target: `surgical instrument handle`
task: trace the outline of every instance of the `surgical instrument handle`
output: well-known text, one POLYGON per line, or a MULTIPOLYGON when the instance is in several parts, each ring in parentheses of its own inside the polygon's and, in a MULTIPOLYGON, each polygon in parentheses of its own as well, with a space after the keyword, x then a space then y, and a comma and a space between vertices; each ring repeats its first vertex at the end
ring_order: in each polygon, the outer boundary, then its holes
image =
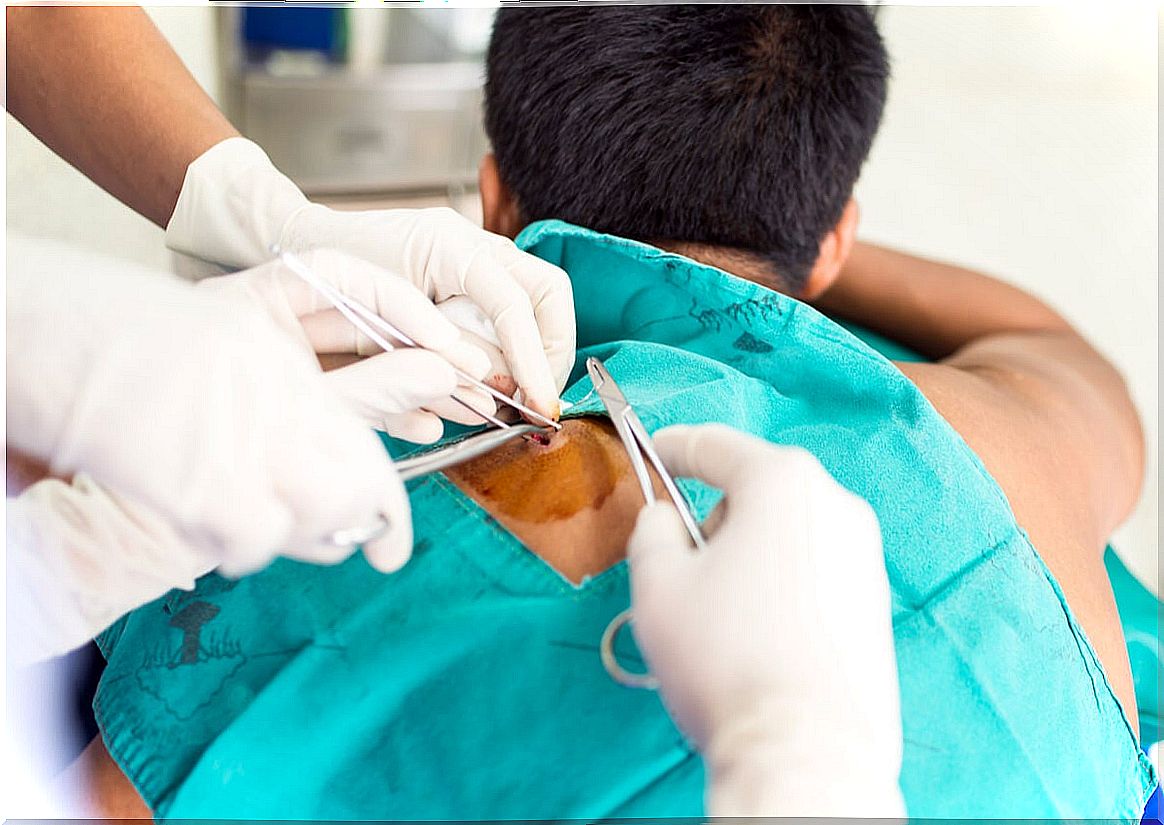
POLYGON ((515 438, 543 431, 547 428, 531 424, 520 424, 501 430, 489 430, 444 448, 395 462, 395 466, 402 480, 407 481, 446 469, 482 455, 515 438))
MULTIPOLYGON (((638 416, 628 409, 627 422, 628 426, 635 438, 643 448, 642 453, 655 469, 682 522, 694 544, 698 550, 706 550, 707 546, 705 538, 686 501, 683 497, 673 477, 654 448, 653 441, 638 416)), ((652 495, 646 502, 652 505, 656 498, 652 495)))

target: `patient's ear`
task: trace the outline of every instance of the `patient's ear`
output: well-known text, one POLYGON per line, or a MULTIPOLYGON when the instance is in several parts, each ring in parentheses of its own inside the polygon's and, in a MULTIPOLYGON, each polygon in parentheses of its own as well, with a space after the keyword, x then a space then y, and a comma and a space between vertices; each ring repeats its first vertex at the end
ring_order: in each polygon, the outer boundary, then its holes
POLYGON ((523 227, 518 203, 501 177, 495 156, 488 152, 482 159, 479 168, 479 187, 483 217, 483 228, 488 231, 514 239, 523 227))
POLYGON ((832 285, 849 255, 855 241, 857 226, 859 219, 859 209, 855 199, 849 199, 836 225, 821 241, 819 255, 798 297, 806 301, 811 301, 819 297, 832 285))

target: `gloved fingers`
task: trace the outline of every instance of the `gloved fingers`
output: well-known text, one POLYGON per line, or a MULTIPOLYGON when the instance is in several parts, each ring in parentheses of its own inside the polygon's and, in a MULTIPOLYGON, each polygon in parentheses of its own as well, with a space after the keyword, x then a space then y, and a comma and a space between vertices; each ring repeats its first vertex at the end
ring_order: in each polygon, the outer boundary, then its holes
POLYGON ((528 294, 541 337, 543 350, 548 361, 559 393, 564 387, 574 364, 576 352, 576 320, 571 282, 564 270, 517 248, 508 238, 499 238, 495 241, 496 253, 513 279, 528 294))
POLYGON ((378 426, 387 416, 418 410, 447 397, 457 389, 457 377, 451 366, 441 356, 421 350, 396 350, 367 358, 323 374, 324 381, 334 394, 343 400, 349 408, 372 426, 378 426))
MULTIPOLYGON (((475 378, 480 378, 488 367, 484 356, 462 341, 458 329, 439 312, 427 295, 406 278, 367 261, 333 250, 314 250, 311 254, 313 260, 322 262, 323 267, 334 272, 333 282, 343 294, 355 299, 409 337, 420 347, 440 354, 475 378)), ((364 347, 356 350, 360 354, 378 352, 380 348, 359 333, 355 339, 364 347)), ((391 336, 385 336, 393 343, 391 336)))
POLYGON ((383 494, 382 514, 387 520, 388 524, 386 532, 380 536, 363 544, 362 548, 366 559, 373 568, 385 573, 394 572, 402 567, 411 556, 413 536, 409 501, 404 487, 398 475, 393 474, 393 483, 386 485, 383 494))
POLYGON ((529 295, 510 275, 488 248, 482 247, 472 259, 462 281, 465 294, 477 304, 492 323, 502 350, 528 406, 555 420, 560 412, 556 380, 545 352, 529 295))
POLYGON ((424 411, 457 423, 472 425, 484 424, 488 420, 473 411, 494 415, 497 403, 484 391, 458 384, 455 374, 447 363, 437 355, 421 350, 397 350, 389 353, 383 353, 325 373, 324 378, 335 394, 343 399, 353 411, 375 428, 390 422, 388 431, 395 436, 428 443, 441 437, 443 427, 428 420, 432 416, 400 418, 400 414, 424 411))
POLYGON ((497 412, 497 405, 493 398, 483 391, 468 386, 460 385, 452 394, 425 405, 425 410, 433 413, 448 421, 473 426, 485 424, 489 421, 482 415, 477 414, 478 411, 494 417, 497 412))
POLYGON ((350 524, 335 531, 323 541, 316 542, 306 547, 289 548, 282 553, 289 558, 325 565, 341 563, 351 556, 356 549, 361 549, 369 563, 375 569, 384 573, 394 572, 402 567, 410 557, 412 545, 412 531, 410 507, 406 492, 397 474, 386 474, 381 507, 363 522, 350 524), (373 538, 360 544, 338 542, 348 530, 372 532, 373 538))
MULTIPOLYGON (((347 317, 334 308, 328 308, 300 317, 299 322, 309 346, 318 354, 347 354, 376 355, 385 352, 378 344, 358 330, 347 317)), ((458 338, 440 349, 432 351, 442 356, 451 365, 480 380, 489 372, 491 362, 488 354, 474 342, 458 332, 458 338)), ((388 343, 394 343, 391 336, 384 334, 388 343)), ((393 347, 393 352, 407 347, 393 347)))
POLYGON ((440 440, 444 432, 444 427, 441 417, 426 411, 411 411, 395 415, 386 416, 375 427, 387 433, 392 437, 418 444, 430 444, 440 440))
POLYGON ((300 317, 299 321, 310 346, 318 354, 354 354, 367 355, 384 351, 374 341, 364 335, 337 309, 325 307, 300 317))
POLYGON ((755 437, 723 425, 710 424, 692 427, 682 426, 666 428, 654 434, 653 439, 660 457, 674 475, 698 478, 725 491, 723 522, 714 535, 718 544, 756 546, 757 536, 773 536, 777 529, 790 530, 803 528, 806 507, 810 506, 809 488, 823 483, 829 496, 838 485, 812 454, 801 448, 772 445, 755 437))
MULTIPOLYGON (((345 296, 351 298, 388 322, 422 348, 441 354, 457 367, 478 378, 487 370, 487 361, 483 354, 461 341, 458 330, 437 311, 431 300, 408 279, 365 260, 334 249, 313 249, 298 256, 313 272, 345 296)), ((361 355, 378 353, 382 348, 362 333, 315 288, 285 266, 280 277, 289 302, 302 322, 309 341, 317 352, 355 352, 361 355)), ((389 343, 398 344, 391 334, 376 329, 389 343)))
POLYGON ((236 578, 256 572, 267 566, 286 544, 294 529, 295 515, 286 504, 273 496, 251 498, 246 505, 246 518, 232 527, 230 537, 221 547, 221 560, 217 571, 228 578, 236 578))
MULTIPOLYGON (((310 396, 303 394, 299 404, 287 412, 277 440, 272 442, 270 453, 273 482, 280 498, 287 503, 295 517, 294 531, 280 551, 281 555, 322 564, 338 563, 355 551, 354 544, 336 544, 331 537, 338 531, 361 530, 377 524, 385 508, 393 500, 385 494, 401 484, 395 467, 378 439, 335 399, 317 393, 310 396)), ((388 515, 399 520, 404 517, 395 512, 388 515)))
POLYGON ((784 490, 797 491, 812 483, 823 483, 836 487, 836 482, 813 454, 800 447, 775 445, 751 435, 722 424, 705 424, 695 426, 679 425, 666 428, 655 433, 652 438, 661 458, 674 475, 698 478, 717 487, 736 500, 762 501, 773 497, 784 490))
POLYGON ((627 553, 632 579, 646 586, 657 579, 666 579, 667 572, 695 558, 695 548, 675 507, 670 503, 660 501, 642 508, 627 544, 627 553))
POLYGON ((482 381, 512 398, 518 389, 509 364, 500 348, 500 344, 491 321, 475 303, 466 296, 455 296, 437 305, 437 309, 459 329, 463 340, 485 353, 490 363, 489 369, 482 381))
MULTIPOLYGON (((217 485, 198 484, 201 494, 188 500, 190 510, 177 518, 182 534, 195 545, 212 548, 224 576, 237 577, 258 571, 268 565, 294 535, 298 516, 294 503, 288 500, 271 481, 274 473, 264 457, 277 426, 270 431, 251 434, 255 437, 250 445, 236 445, 236 460, 243 465, 231 478, 221 479, 217 485)), ((258 414, 265 415, 270 411, 264 409, 258 414)))
POLYGON ((859 580, 871 599, 877 593, 877 581, 883 585, 883 596, 888 601, 888 587, 879 520, 871 505, 864 499, 843 487, 833 479, 823 475, 812 481, 805 493, 804 510, 808 519, 817 525, 826 538, 821 543, 822 555, 846 565, 853 579, 859 580))
POLYGON ((304 304, 313 299, 309 293, 314 291, 305 283, 287 271, 285 265, 277 260, 272 260, 249 269, 203 279, 197 282, 195 286, 201 292, 234 301, 241 301, 251 305, 265 314, 281 329, 302 343, 308 343, 306 334, 300 322, 304 304))
POLYGON ((756 488, 754 482, 758 473, 758 452, 769 445, 756 438, 727 426, 718 424, 708 424, 695 426, 679 425, 665 428, 653 434, 652 439, 659 456, 673 475, 694 478, 704 481, 724 491, 730 499, 751 494, 756 488))
POLYGON ((290 545, 281 550, 280 555, 293 560, 326 566, 331 566, 343 562, 355 552, 356 546, 351 544, 339 545, 326 540, 319 540, 302 544, 290 545))
POLYGON ((675 618, 675 605, 689 599, 690 582, 695 572, 691 566, 698 563, 696 553, 677 511, 671 503, 659 502, 641 509, 627 546, 635 636, 651 668, 659 662, 651 660, 657 655, 668 655, 658 645, 663 645, 675 618))
POLYGON ((486 339, 479 338, 472 332, 462 331, 463 338, 479 350, 484 352, 489 361, 489 369, 481 380, 503 394, 511 398, 515 397, 519 391, 518 386, 508 362, 500 348, 486 339))

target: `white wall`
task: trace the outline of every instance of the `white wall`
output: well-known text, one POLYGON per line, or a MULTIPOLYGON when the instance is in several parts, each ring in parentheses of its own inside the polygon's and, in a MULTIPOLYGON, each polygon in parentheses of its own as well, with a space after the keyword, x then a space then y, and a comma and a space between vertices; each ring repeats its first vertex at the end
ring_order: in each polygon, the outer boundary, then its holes
MULTIPOLYGON (((1071 8, 884 8, 880 19, 895 65, 886 120, 858 188, 866 237, 985 270, 1014 281, 1046 299, 1078 325, 1124 371, 1145 421, 1151 461, 1142 504, 1116 538, 1122 553, 1145 582, 1158 581, 1158 392, 1156 15, 1152 6, 1110 11, 1096 4, 1071 8)), ((7 118, 7 226, 71 240, 81 245, 162 267, 169 264, 159 230, 100 192, 7 118)), ((215 79, 212 9, 167 7, 150 13, 213 96, 215 79)))
POLYGON ((1123 557, 1144 581, 1158 588, 1158 548, 1157 21, 1154 7, 1109 9, 1095 4, 1072 8, 884 8, 879 21, 893 60, 893 79, 884 123, 858 187, 865 237, 984 270, 1031 290, 1069 318, 1123 371, 1142 416, 1148 437, 1150 466, 1140 506, 1114 540, 1123 557))

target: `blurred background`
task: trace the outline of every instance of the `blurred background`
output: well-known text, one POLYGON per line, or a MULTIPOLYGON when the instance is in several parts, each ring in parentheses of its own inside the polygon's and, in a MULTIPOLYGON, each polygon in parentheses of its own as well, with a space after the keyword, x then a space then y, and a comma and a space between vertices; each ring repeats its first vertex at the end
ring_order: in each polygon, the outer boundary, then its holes
MULTIPOLYGON (((1112 8, 1078 4, 1064 8, 881 8, 878 18, 894 63, 885 121, 857 189, 865 238, 986 271, 1021 285, 1046 300, 1084 331, 1122 370, 1141 412, 1148 440, 1149 467, 1140 506, 1113 541, 1133 572, 1158 594, 1158 60, 1159 20, 1153 4, 1112 8)), ((480 217, 474 186, 477 163, 487 144, 480 126, 481 56, 488 40, 492 10, 469 8, 260 8, 160 7, 148 11, 196 76, 244 134, 262 144, 279 167, 320 200, 342 207, 451 205, 471 217, 480 217)), ((171 267, 160 230, 117 203, 45 149, 9 116, 6 123, 7 226, 157 266, 171 267)))

